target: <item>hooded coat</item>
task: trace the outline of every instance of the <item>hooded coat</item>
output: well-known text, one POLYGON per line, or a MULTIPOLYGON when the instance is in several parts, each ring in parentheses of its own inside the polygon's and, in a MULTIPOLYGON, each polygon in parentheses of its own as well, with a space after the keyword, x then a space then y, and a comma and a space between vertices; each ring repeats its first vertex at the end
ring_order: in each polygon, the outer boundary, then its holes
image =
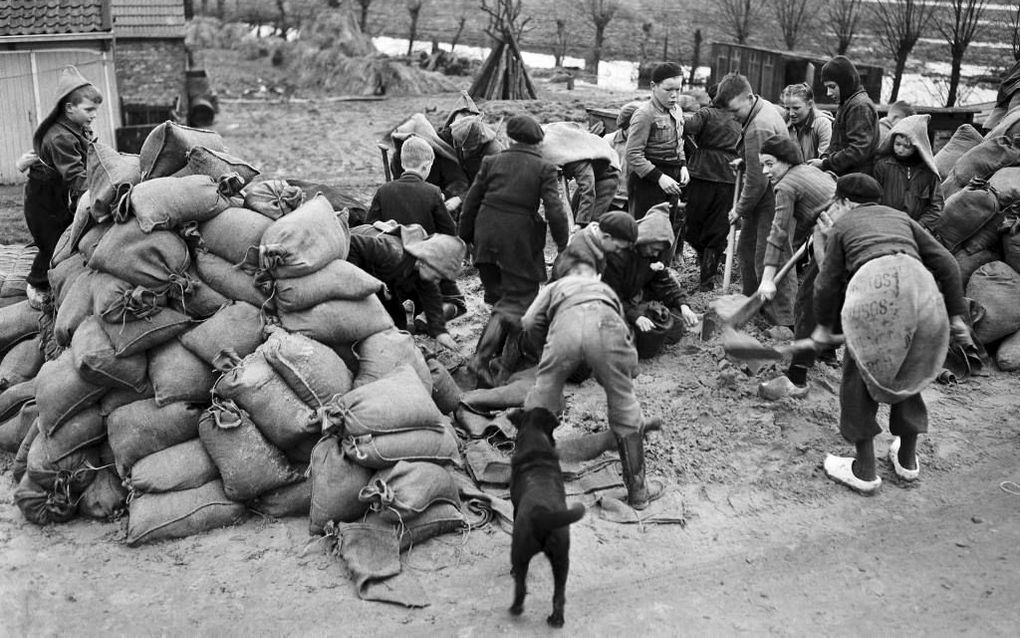
POLYGON ((671 224, 667 213, 653 208, 638 223, 638 238, 633 248, 626 249, 607 255, 603 281, 610 286, 622 302, 625 317, 631 325, 642 315, 639 306, 644 301, 659 301, 669 308, 678 310, 685 302, 685 298, 679 286, 666 267, 652 269, 652 264, 657 262, 661 264, 669 253, 674 237, 671 224), (636 249, 642 245, 654 242, 665 242, 666 248, 658 255, 652 258, 643 257, 636 249))
POLYGON ((87 176, 86 162, 89 146, 93 139, 91 130, 73 123, 64 114, 64 104, 69 95, 77 89, 91 84, 74 66, 67 66, 61 71, 54 97, 52 109, 40 123, 33 135, 33 147, 42 162, 31 166, 29 177, 39 182, 51 183, 57 188, 61 188, 66 192, 68 211, 73 212, 76 200, 86 188, 85 184, 87 176))
POLYGON ((821 74, 823 81, 834 81, 840 89, 840 103, 835 116, 829 147, 822 157, 822 169, 834 172, 839 176, 855 172, 871 174, 880 138, 877 110, 862 85, 859 74, 850 60, 844 56, 836 56, 822 66, 821 74))
POLYGON ((937 227, 944 204, 944 199, 938 172, 928 137, 929 114, 908 116, 896 123, 891 130, 888 138, 879 149, 879 158, 874 165, 874 176, 883 188, 882 204, 905 212, 913 219, 930 231, 937 227), (914 155, 904 159, 897 157, 893 151, 895 135, 905 135, 915 147, 914 155))

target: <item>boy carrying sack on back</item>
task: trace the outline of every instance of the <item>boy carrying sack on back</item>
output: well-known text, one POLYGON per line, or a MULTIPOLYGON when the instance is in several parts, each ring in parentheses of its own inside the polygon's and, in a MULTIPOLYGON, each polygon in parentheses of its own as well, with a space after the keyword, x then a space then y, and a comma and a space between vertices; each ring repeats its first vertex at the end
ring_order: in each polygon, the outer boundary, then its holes
POLYGON ((52 110, 41 122, 33 135, 33 149, 18 159, 18 169, 29 174, 25 189, 24 211, 26 222, 38 250, 27 279, 27 294, 31 305, 39 308, 49 295, 48 268, 55 247, 62 233, 72 222, 79 198, 86 189, 86 163, 89 146, 95 137, 89 127, 96 117, 103 98, 99 91, 72 66, 66 66, 60 73, 52 110))
POLYGON ((638 358, 619 299, 609 286, 602 282, 593 266, 579 260, 572 265, 563 277, 543 288, 522 319, 526 339, 537 347, 544 344, 535 383, 525 400, 525 409, 541 407, 558 414, 563 408, 563 388, 566 381, 580 364, 587 364, 606 393, 609 425, 617 441, 630 506, 640 510, 663 494, 664 486, 658 481, 645 482, 643 432, 651 423, 646 423, 633 389, 632 376, 637 371, 638 358))

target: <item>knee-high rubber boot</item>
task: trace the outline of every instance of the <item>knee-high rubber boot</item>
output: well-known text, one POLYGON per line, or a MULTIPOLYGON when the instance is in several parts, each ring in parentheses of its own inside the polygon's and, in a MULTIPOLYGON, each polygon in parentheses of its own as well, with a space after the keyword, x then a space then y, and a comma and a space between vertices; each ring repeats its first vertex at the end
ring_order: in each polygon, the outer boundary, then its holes
POLYGON ((702 291, 710 291, 715 288, 717 271, 718 271, 719 255, 717 249, 708 247, 703 250, 700 266, 700 284, 699 289, 702 291))
POLYGON ((502 350, 507 338, 507 325, 498 315, 491 315, 479 339, 474 356, 469 364, 469 369, 475 376, 479 387, 491 388, 495 386, 495 380, 489 365, 493 357, 502 350))
POLYGON ((664 487, 659 481, 651 480, 646 485, 644 458, 644 440, 643 431, 629 436, 617 436, 617 443, 623 471, 623 476, 628 494, 628 505, 637 510, 644 510, 650 502, 662 496, 664 492, 664 487))
POLYGON ((505 322, 506 338, 500 355, 495 363, 496 372, 494 376, 495 385, 502 385, 506 383, 510 376, 518 370, 524 357, 523 332, 521 325, 505 322))

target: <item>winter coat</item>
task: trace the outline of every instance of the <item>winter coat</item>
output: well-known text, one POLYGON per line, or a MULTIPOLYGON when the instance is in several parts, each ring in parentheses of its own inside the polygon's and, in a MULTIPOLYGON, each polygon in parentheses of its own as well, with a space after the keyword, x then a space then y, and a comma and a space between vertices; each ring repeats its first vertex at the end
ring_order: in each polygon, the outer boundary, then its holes
POLYGON ((379 221, 393 220, 402 225, 420 224, 428 234, 440 233, 450 235, 456 235, 456 226, 445 206, 442 192, 437 186, 425 182, 419 174, 405 171, 399 178, 380 187, 374 196, 370 205, 366 222, 370 224, 379 221))
POLYGON ((799 164, 792 167, 775 186, 776 211, 767 241, 763 265, 779 267, 783 259, 791 257, 787 250, 790 241, 798 243, 803 235, 804 239, 820 213, 831 201, 835 193, 836 184, 830 174, 807 164, 799 164), (794 238, 789 234, 794 229, 794 238))
POLYGON ((927 134, 929 115, 923 114, 903 118, 893 126, 887 139, 879 149, 880 156, 874 167, 874 176, 883 188, 882 204, 905 212, 913 219, 930 231, 938 226, 944 202, 939 175, 927 134), (903 159, 896 157, 893 151, 894 136, 904 134, 914 146, 915 152, 911 157, 903 159))
POLYGON ((538 150, 514 143, 508 150, 484 159, 479 172, 464 201, 460 220, 459 235, 466 242, 474 245, 473 254, 475 263, 497 264, 501 270, 531 281, 541 282, 546 280, 544 252, 546 225, 559 250, 564 250, 568 241, 570 222, 559 196, 556 166, 542 158, 538 150), (544 205, 545 219, 539 213, 539 203, 544 205))
POLYGON ((741 127, 728 112, 713 106, 707 106, 696 111, 685 123, 685 132, 696 147, 689 160, 688 167, 692 179, 721 183, 733 184, 735 175, 729 164, 738 157, 738 147, 741 131, 741 127))
POLYGON ((670 251, 674 237, 668 216, 657 212, 650 212, 638 222, 639 233, 635 246, 607 255, 606 266, 602 279, 617 295, 622 302, 625 319, 632 324, 642 315, 638 305, 645 301, 659 301, 669 308, 678 310, 685 302, 685 297, 676 281, 665 267, 653 269, 652 264, 658 262, 662 265, 670 251), (638 246, 654 242, 665 242, 666 248, 654 258, 645 258, 636 250, 638 246))
POLYGON ((748 217, 754 213, 770 186, 769 180, 763 173, 759 156, 761 147, 764 141, 773 135, 789 137, 786 124, 773 104, 759 96, 755 96, 755 102, 746 121, 742 127, 739 147, 744 163, 744 180, 736 210, 741 217, 748 217))
POLYGON ((840 90, 840 103, 835 116, 829 148, 822 156, 822 169, 834 172, 839 176, 854 172, 871 173, 880 138, 877 110, 862 85, 857 70, 845 56, 836 56, 824 65, 822 71, 823 79, 833 78, 840 90))
POLYGON ((832 134, 833 116, 827 112, 816 108, 812 110, 808 120, 799 126, 791 122, 787 125, 791 139, 797 142, 801 150, 804 161, 819 158, 828 150, 832 134))

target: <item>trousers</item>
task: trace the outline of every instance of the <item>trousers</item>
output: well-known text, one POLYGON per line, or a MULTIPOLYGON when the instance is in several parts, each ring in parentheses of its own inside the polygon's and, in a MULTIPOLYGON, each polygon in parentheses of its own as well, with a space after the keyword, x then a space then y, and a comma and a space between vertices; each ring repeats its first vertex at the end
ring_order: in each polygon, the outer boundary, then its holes
MULTIPOLYGON (((872 439, 883 430, 876 421, 878 403, 869 392, 853 356, 847 351, 844 356, 840 392, 840 433, 848 442, 855 443, 872 439)), ((927 433, 928 417, 926 406, 920 392, 890 406, 889 430, 892 435, 897 436, 927 433)))

